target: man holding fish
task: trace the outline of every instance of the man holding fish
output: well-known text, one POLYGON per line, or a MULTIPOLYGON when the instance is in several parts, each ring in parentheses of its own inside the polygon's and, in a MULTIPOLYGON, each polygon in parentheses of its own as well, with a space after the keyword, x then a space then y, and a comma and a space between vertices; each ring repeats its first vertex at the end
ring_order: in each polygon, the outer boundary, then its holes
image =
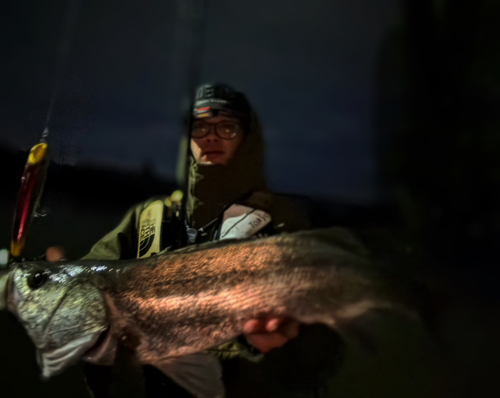
MULTIPOLYGON (((112 260, 150 257, 165 249, 172 250, 191 245, 219 240, 257 238, 310 228, 308 216, 297 199, 272 193, 267 189, 264 174, 264 149, 262 133, 258 118, 244 95, 223 84, 205 84, 197 90, 187 122, 189 134, 184 137, 180 163, 186 171, 186 192, 175 191, 170 197, 155 197, 130 209, 118 226, 94 245, 89 254, 84 259, 112 260)), ((289 318, 270 315, 248 320, 243 326, 244 337, 210 350, 222 361, 224 369, 223 376, 228 396, 243 397, 328 397, 326 382, 335 373, 341 360, 342 344, 336 333, 321 326, 301 326, 289 318), (274 349, 270 355, 264 355, 274 349)), ((190 396, 154 368, 143 367, 147 396, 190 396)), ((86 370, 88 382, 96 398, 107 397, 112 373, 110 368, 89 365, 86 370)), ((49 260, 56 260, 62 256, 52 249, 47 255, 49 260)))

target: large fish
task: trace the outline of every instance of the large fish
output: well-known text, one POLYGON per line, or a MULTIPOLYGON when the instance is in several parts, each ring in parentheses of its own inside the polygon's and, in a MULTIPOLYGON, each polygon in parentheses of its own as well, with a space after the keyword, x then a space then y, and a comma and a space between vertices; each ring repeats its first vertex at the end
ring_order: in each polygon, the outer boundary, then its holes
POLYGON ((400 311, 418 319, 421 303, 419 292, 412 282, 388 269, 372 263, 351 237, 339 229, 309 231, 256 240, 211 243, 172 252, 164 252, 146 259, 122 261, 98 261, 26 262, 15 265, 0 281, 0 303, 16 315, 36 346, 43 377, 49 377, 60 372, 81 359, 96 364, 113 365, 120 339, 136 340, 136 354, 140 363, 154 365, 197 397, 211 398, 224 396, 219 361, 203 351, 241 335, 245 321, 263 316, 286 316, 303 323, 323 323, 346 335, 360 336, 356 320, 368 312, 385 308, 400 311))

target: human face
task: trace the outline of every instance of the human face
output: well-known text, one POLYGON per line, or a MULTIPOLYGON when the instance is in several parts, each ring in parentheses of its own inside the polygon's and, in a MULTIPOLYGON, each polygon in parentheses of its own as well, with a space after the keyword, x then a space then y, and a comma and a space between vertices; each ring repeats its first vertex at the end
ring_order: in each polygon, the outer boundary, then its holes
POLYGON ((200 138, 191 137, 190 143, 191 151, 196 162, 205 165, 226 165, 229 160, 233 157, 237 150, 243 139, 243 133, 240 121, 235 118, 219 115, 219 116, 203 119, 193 121, 192 130, 196 127, 198 122, 204 122, 211 125, 208 134, 200 138), (216 133, 216 124, 225 121, 232 122, 236 122, 239 127, 234 137, 228 139, 220 138, 216 133))

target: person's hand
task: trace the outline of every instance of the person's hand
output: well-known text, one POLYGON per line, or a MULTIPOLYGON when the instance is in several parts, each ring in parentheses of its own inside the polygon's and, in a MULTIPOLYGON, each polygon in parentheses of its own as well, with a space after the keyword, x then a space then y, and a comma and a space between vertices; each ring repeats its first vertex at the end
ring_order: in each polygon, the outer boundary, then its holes
POLYGON ((57 246, 52 246, 46 249, 46 260, 50 262, 60 261, 61 260, 65 259, 65 255, 63 249, 57 246))
POLYGON ((251 319, 244 324, 243 333, 249 343, 263 353, 268 353, 271 349, 280 347, 290 340, 294 338, 299 334, 300 324, 292 319, 280 317, 268 317, 266 318, 251 319))

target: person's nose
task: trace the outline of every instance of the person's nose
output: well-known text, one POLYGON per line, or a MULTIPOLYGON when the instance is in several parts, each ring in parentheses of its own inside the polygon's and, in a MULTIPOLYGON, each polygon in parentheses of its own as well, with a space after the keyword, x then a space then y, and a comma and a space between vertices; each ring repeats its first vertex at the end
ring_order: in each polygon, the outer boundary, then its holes
POLYGON ((208 134, 205 137, 206 142, 210 142, 219 141, 219 138, 216 133, 216 127, 218 127, 214 124, 215 125, 210 125, 210 129, 208 134))

